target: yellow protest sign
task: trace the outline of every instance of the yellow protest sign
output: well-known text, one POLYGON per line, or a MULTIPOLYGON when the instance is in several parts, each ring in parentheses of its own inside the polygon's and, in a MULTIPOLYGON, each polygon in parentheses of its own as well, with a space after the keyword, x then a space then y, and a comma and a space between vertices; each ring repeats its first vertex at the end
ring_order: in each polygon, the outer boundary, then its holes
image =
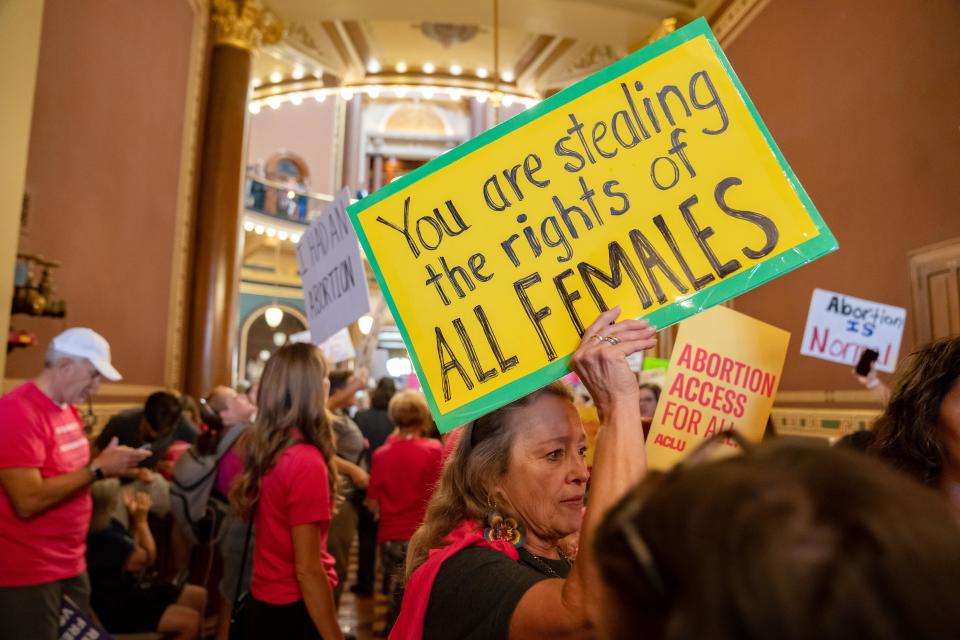
POLYGON ((440 430, 446 431, 561 377, 584 329, 601 310, 620 304, 624 317, 646 317, 662 328, 750 289, 837 248, 836 242, 774 143, 704 20, 698 20, 453 150, 349 207, 349 213, 407 346, 440 430))
POLYGON ((681 323, 661 394, 646 445, 648 464, 651 469, 664 470, 679 462, 707 438, 734 429, 748 440, 757 441, 761 439, 772 408, 791 334, 783 330, 718 305, 681 323))

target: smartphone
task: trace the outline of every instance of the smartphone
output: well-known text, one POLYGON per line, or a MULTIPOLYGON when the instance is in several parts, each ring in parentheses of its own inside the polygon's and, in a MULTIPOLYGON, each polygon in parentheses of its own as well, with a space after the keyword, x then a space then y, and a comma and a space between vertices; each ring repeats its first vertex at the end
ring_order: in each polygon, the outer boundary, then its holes
POLYGON ((152 451, 152 443, 146 443, 138 447, 138 450, 143 450, 152 451))
POLYGON ((855 371, 857 375, 864 377, 868 376, 871 372, 872 366, 877 360, 879 356, 879 352, 872 349, 865 349, 855 367, 855 371))

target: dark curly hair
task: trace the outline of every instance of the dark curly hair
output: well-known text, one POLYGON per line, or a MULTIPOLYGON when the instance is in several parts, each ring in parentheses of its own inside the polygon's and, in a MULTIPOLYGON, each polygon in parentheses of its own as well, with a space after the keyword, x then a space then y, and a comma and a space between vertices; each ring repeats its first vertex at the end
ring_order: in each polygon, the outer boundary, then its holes
POLYGON ((937 427, 942 401, 960 377, 960 336, 934 342, 910 355, 898 373, 889 402, 884 412, 874 424, 875 437, 869 451, 925 484, 933 486, 937 484, 942 473, 944 449, 937 427))

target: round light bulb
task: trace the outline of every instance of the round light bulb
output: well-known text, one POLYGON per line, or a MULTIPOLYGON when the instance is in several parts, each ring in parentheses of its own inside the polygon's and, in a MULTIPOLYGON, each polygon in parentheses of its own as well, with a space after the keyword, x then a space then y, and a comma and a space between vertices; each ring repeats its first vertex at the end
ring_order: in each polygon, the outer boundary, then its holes
POLYGON ((292 235, 291 233, 290 239, 293 243, 298 244, 301 238, 301 234, 297 233, 293 233, 292 235))
POLYGON ((252 114, 257 114, 260 112, 261 108, 259 104, 260 103, 252 102, 249 106, 249 112, 252 114))
POLYGON ((272 335, 272 340, 275 346, 280 347, 284 345, 287 341, 287 335, 281 331, 277 331, 272 335))
POLYGON ((451 74, 457 76, 459 76, 462 72, 462 66, 458 64, 452 64, 449 69, 451 74))
POLYGON ((269 79, 272 84, 276 84, 282 81, 284 75, 278 71, 274 71, 269 75, 269 79))
POLYGON ((435 70, 435 65, 431 62, 425 62, 422 67, 422 71, 427 74, 432 74, 435 70))
POLYGON ((379 73, 381 70, 381 66, 379 62, 375 59, 371 59, 367 65, 367 71, 370 73, 379 73))
POLYGON ((291 74, 292 78, 296 80, 302 79, 305 75, 305 69, 301 66, 297 65, 299 66, 295 66, 291 74))
POLYGON ((254 230, 257 235, 261 235, 265 232, 265 227, 262 225, 255 225, 255 226, 254 230))
POLYGON ((487 69, 483 67, 481 67, 476 69, 475 73, 477 77, 482 79, 488 77, 489 73, 487 69))
POLYGON ((373 322, 373 318, 369 315, 362 315, 357 321, 360 332, 367 336, 372 328, 373 322))
POLYGON ((255 226, 254 222, 249 221, 245 221, 243 226, 244 226, 245 231, 249 232, 254 230, 255 226))
POLYGON ((405 73, 407 70, 407 64, 402 61, 395 64, 395 70, 399 73, 405 73))
POLYGON ((264 317, 267 324, 270 328, 277 328, 281 323, 285 314, 282 309, 274 305, 266 309, 264 313, 264 317))

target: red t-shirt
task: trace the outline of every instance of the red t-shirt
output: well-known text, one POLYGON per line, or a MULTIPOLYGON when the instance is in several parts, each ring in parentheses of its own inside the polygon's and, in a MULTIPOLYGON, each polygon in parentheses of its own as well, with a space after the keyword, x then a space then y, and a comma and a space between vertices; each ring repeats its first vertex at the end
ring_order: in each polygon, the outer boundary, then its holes
POLYGON ((442 468, 442 444, 430 438, 403 439, 398 437, 379 448, 374 452, 367 496, 379 502, 378 544, 387 541, 405 541, 410 539, 423 520, 427 504, 439 479, 442 468))
MULTIPOLYGON (((33 518, 23 519, 17 516, 5 491, 0 487, 0 586, 21 586, 36 585, 77 576, 86 570, 85 541, 90 522, 92 506, 89 490, 83 489, 33 518)), ((79 414, 73 406, 61 407, 44 394, 33 382, 27 382, 0 398, 0 468, 38 468, 43 479, 79 470, 89 462, 89 443, 83 431, 83 424, 79 414)))
POLYGON ((288 448, 281 453, 275 465, 262 479, 260 498, 256 507, 255 523, 256 533, 251 591, 254 599, 271 604, 289 604, 303 598, 296 575, 292 531, 293 526, 316 523, 321 531, 318 541, 324 566, 332 588, 337 584, 334 559, 327 551, 327 535, 332 515, 328 479, 328 468, 321 452, 312 445, 298 444, 288 448))

